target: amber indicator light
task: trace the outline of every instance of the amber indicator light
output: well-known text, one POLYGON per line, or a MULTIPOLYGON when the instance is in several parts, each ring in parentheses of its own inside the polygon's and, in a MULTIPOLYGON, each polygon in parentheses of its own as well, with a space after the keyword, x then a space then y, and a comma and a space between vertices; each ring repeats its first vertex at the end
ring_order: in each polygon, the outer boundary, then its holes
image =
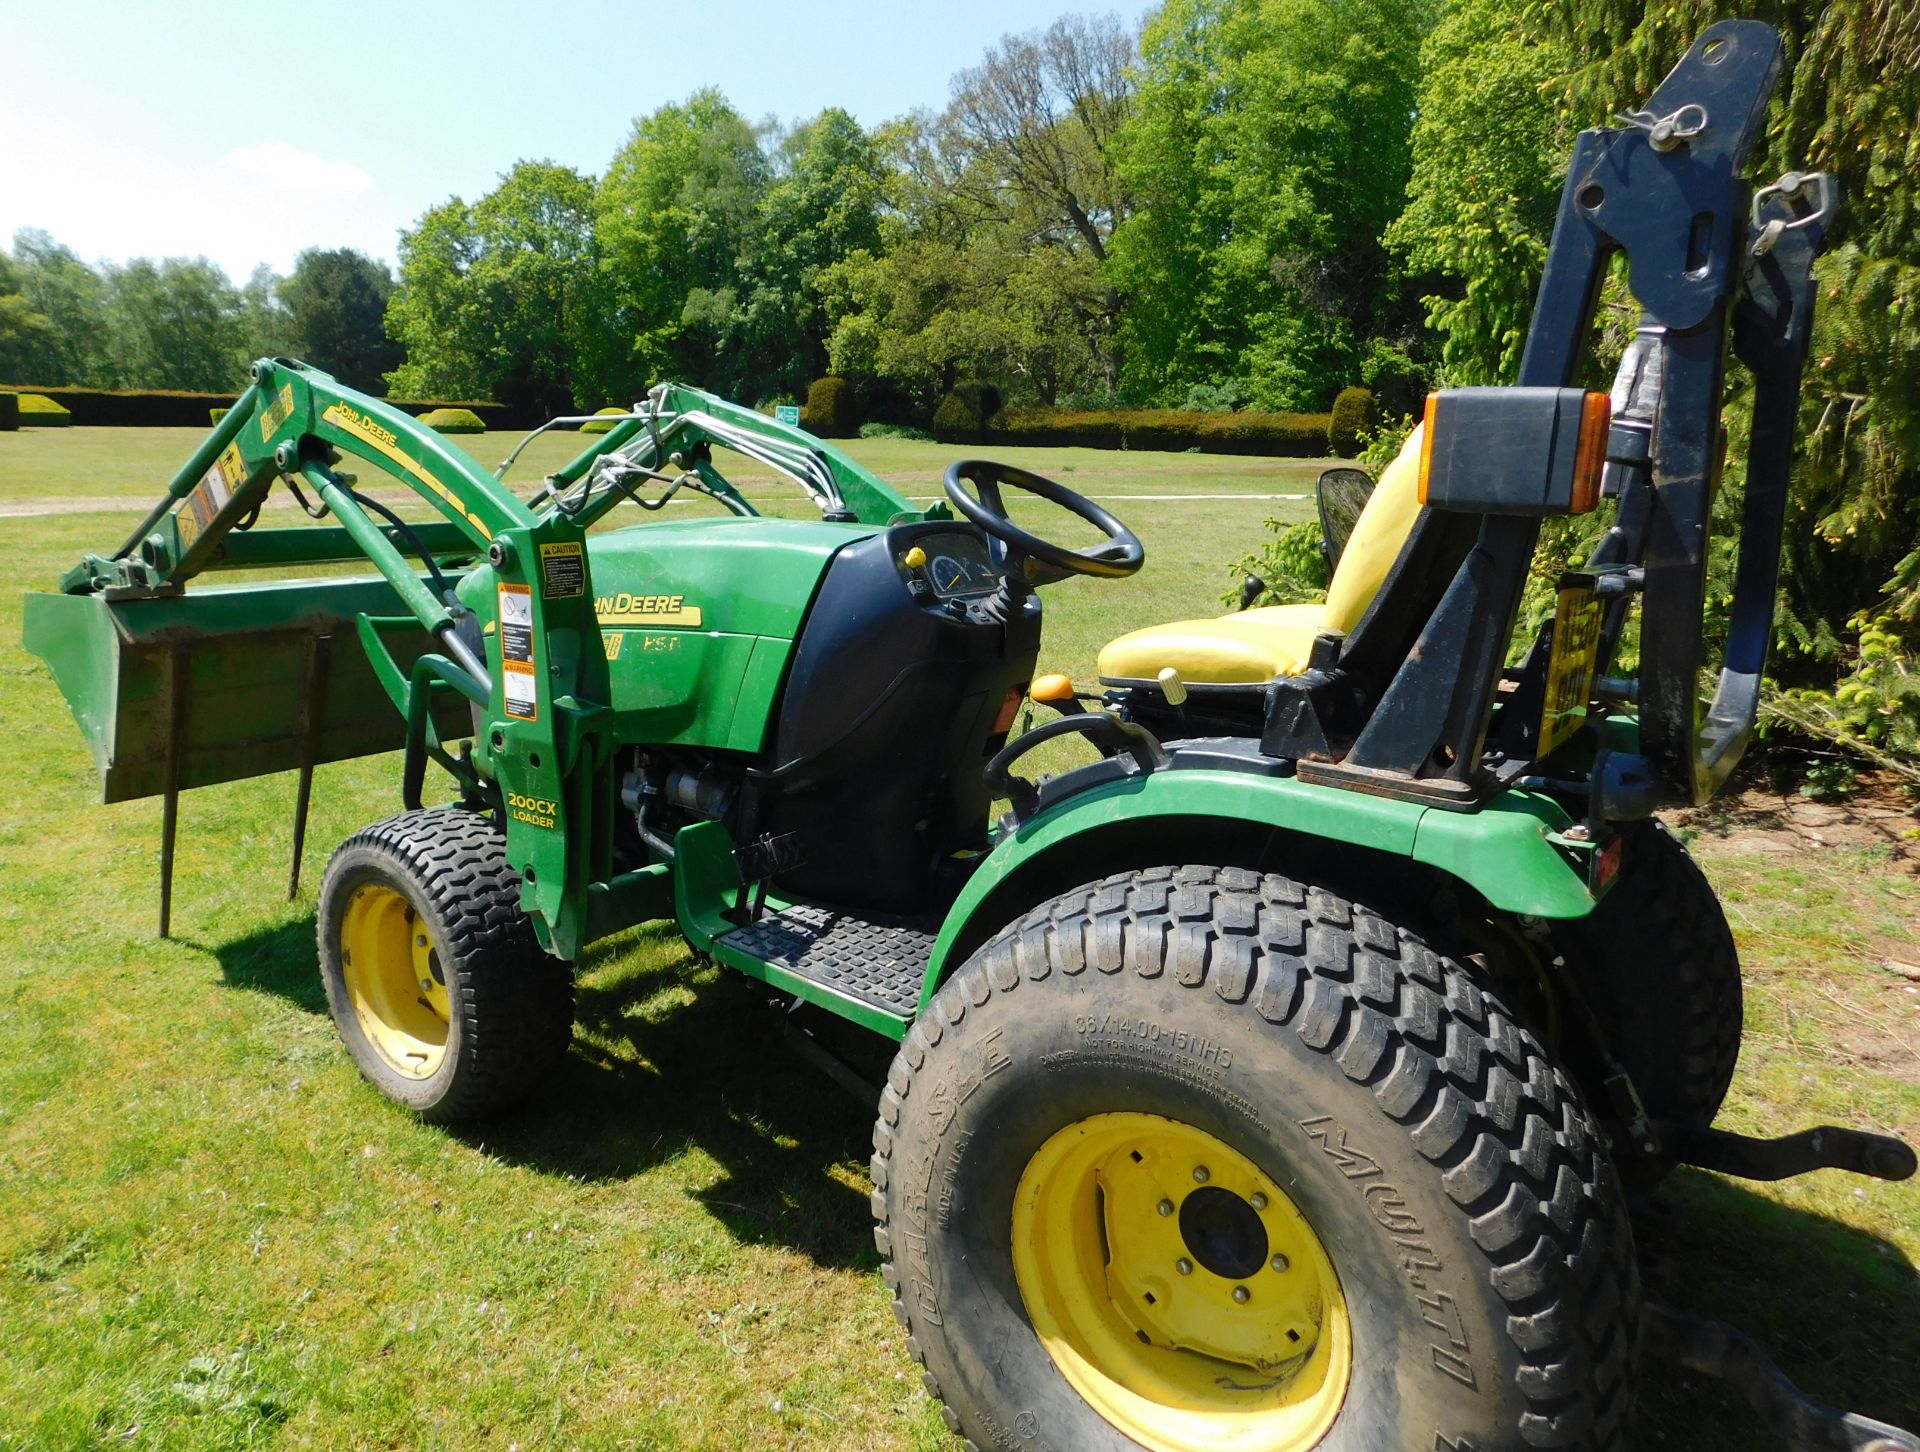
POLYGON ((1583 400, 1570 504, 1571 512, 1581 514, 1592 511, 1599 501, 1611 420, 1610 398, 1606 393, 1589 391, 1583 400))
POLYGON ((1418 500, 1423 505, 1427 504, 1430 474, 1440 396, 1437 392, 1428 394, 1425 404, 1423 416, 1423 435, 1418 476, 1418 500))

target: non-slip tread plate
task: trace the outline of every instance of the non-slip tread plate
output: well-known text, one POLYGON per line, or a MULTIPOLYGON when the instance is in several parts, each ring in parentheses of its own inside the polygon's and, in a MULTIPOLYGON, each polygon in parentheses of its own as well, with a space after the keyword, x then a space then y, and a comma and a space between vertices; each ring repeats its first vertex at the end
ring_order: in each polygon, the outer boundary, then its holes
POLYGON ((934 940, 933 934, 875 922, 813 905, 798 905, 727 934, 723 940, 729 947, 904 1018, 915 1012, 934 940))

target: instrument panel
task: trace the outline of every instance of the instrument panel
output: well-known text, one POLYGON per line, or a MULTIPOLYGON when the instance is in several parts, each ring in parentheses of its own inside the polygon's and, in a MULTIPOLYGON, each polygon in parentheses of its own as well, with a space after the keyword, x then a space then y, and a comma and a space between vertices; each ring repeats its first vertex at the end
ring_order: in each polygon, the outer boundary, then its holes
POLYGON ((992 559, 984 540, 975 534, 956 532, 918 535, 913 542, 928 557, 919 571, 938 599, 972 598, 990 593, 1000 582, 1000 570, 992 559))

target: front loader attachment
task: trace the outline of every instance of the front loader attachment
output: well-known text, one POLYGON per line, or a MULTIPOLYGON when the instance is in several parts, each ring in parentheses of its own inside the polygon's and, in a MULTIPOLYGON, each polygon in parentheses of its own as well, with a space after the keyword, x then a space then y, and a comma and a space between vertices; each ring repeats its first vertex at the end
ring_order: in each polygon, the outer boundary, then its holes
MULTIPOLYGON (((91 746, 102 780, 102 801, 113 803, 398 749, 405 745, 405 722, 388 704, 370 661, 354 639, 357 616, 398 617, 405 607, 384 579, 309 579, 228 587, 171 596, 114 600, 101 595, 28 595, 24 631, 26 648, 45 659, 91 746)), ((433 646, 424 626, 383 629, 381 637, 403 672, 433 646)), ((471 734, 470 715, 463 700, 439 704, 433 718, 444 737, 471 734)))
POLYGON ((250 386, 192 454, 136 528, 111 553, 87 555, 61 576, 57 592, 27 597, 25 645, 48 662, 94 753, 107 802, 162 795, 161 934, 168 930, 176 798, 183 789, 287 770, 300 771, 289 894, 295 890, 313 765, 401 748, 401 801, 420 808, 428 763, 445 768, 466 803, 504 821, 508 860, 521 879, 521 905, 549 950, 569 958, 609 916, 617 803, 610 762, 623 724, 613 710, 586 542, 587 530, 647 481, 665 486, 652 511, 683 487, 748 516, 756 512, 712 463, 721 446, 799 482, 827 518, 878 525, 920 514, 875 475, 801 431, 688 387, 666 384, 525 499, 446 440, 387 402, 360 394, 294 359, 259 359, 250 386), (373 566, 377 576, 319 576, 211 589, 194 583, 207 571, 332 568, 344 563, 373 566), (415 495, 438 518, 403 518, 342 467, 369 468, 415 495), (269 492, 282 487, 314 523, 259 528, 269 492))
MULTIPOLYGON (((262 583, 146 597, 30 594, 25 601, 24 644, 46 661, 92 750, 107 804, 161 794, 165 799, 161 851, 160 934, 169 932, 177 798, 180 790, 298 769, 289 896, 297 890, 313 767, 405 746, 408 722, 392 709, 368 656, 354 637, 360 616, 387 621, 380 638, 401 671, 408 672, 435 644, 425 628, 413 623, 393 586, 378 577, 262 583)), ((430 721, 440 740, 471 734, 471 713, 465 700, 442 692, 432 700, 430 721)))

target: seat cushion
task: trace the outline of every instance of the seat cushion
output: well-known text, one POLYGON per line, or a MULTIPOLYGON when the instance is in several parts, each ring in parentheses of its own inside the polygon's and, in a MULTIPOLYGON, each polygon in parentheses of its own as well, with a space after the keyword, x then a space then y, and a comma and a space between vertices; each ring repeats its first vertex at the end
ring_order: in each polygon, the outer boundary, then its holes
POLYGON ((1134 631, 1109 642, 1099 654, 1097 669, 1102 679, 1154 680, 1162 669, 1172 666, 1187 683, 1260 683, 1305 669, 1314 638, 1327 618, 1324 604, 1312 603, 1259 608, 1217 618, 1185 620, 1134 631))
POLYGON ((1419 512, 1418 475, 1424 428, 1416 427, 1373 491, 1342 552, 1325 603, 1272 606, 1212 619, 1184 620, 1131 632, 1110 642, 1098 656, 1097 673, 1106 680, 1152 680, 1169 665, 1188 683, 1256 684, 1305 670, 1314 638, 1322 629, 1350 633, 1361 619, 1403 548, 1419 512))

